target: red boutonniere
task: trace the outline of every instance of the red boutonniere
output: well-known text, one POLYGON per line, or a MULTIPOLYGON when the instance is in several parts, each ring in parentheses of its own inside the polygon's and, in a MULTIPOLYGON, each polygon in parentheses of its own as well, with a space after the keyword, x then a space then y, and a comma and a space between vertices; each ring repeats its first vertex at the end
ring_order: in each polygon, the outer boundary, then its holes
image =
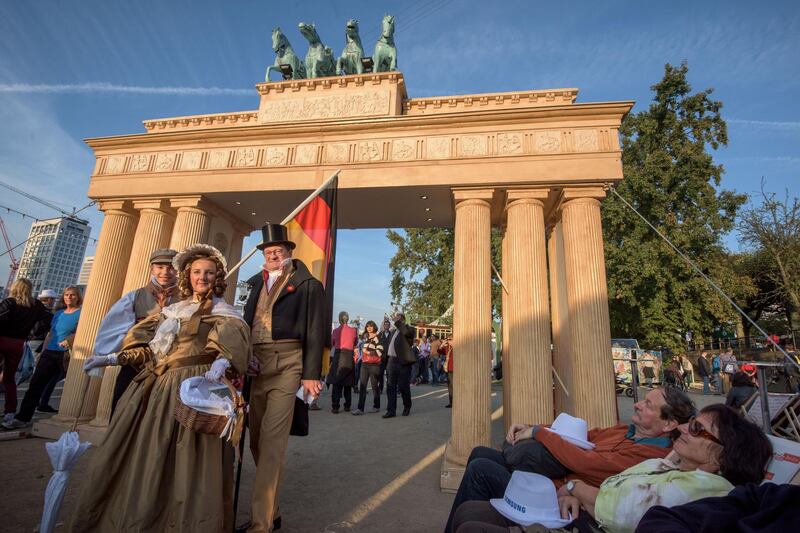
POLYGON ((296 289, 294 285, 289 284, 289 285, 286 286, 286 291, 290 293, 295 291, 296 289))

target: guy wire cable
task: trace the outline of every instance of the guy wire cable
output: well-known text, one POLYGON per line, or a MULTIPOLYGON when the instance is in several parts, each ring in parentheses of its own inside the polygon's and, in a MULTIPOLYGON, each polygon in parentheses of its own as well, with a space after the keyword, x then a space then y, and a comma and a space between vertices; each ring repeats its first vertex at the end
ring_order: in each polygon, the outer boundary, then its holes
POLYGON ((737 311, 742 316, 774 345, 784 356, 791 364, 800 369, 800 365, 779 345, 773 341, 765 331, 738 306, 719 286, 696 265, 689 257, 680 250, 636 209, 624 198, 618 193, 612 185, 607 184, 607 188, 615 195, 629 208, 637 215, 683 259, 708 283, 734 307, 737 311))

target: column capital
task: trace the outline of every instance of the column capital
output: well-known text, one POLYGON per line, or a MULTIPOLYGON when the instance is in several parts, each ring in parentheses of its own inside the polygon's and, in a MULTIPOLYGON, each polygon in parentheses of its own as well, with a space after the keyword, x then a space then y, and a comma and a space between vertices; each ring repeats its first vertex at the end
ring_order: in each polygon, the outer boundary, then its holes
POLYGON ((114 211, 124 214, 134 216, 136 214, 131 201, 129 200, 105 200, 98 202, 98 209, 105 214, 114 211))
POLYGON ((507 191, 506 197, 505 208, 506 210, 515 205, 528 204, 532 204, 544 207, 545 203, 549 197, 550 193, 549 189, 512 189, 507 191))
POLYGON ((178 197, 169 199, 170 207, 177 209, 183 207, 193 207, 205 211, 209 209, 210 207, 208 200, 202 195, 198 195, 194 196, 178 197))
POLYGON ((490 204, 494 196, 494 189, 489 188, 481 189, 457 188, 451 189, 455 202, 458 203, 465 200, 482 200, 490 204))
POLYGON ((136 199, 132 200, 133 207, 138 210, 147 209, 151 209, 161 211, 167 214, 174 216, 174 210, 170 204, 170 200, 165 198, 147 198, 143 199, 136 199))
POLYGON ((606 195, 604 187, 600 186, 589 186, 585 187, 565 187, 562 192, 562 201, 567 202, 575 200, 593 200, 600 201, 604 199, 606 195))

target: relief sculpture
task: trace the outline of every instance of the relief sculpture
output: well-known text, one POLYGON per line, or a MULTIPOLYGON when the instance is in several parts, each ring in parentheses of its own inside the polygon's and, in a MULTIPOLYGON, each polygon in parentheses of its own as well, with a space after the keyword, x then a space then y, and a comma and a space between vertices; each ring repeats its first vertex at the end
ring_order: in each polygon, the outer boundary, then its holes
POLYGON ((328 96, 299 98, 267 103, 261 112, 259 119, 261 123, 296 121, 300 120, 340 118, 389 114, 389 91, 370 91, 346 95, 332 95, 328 96))

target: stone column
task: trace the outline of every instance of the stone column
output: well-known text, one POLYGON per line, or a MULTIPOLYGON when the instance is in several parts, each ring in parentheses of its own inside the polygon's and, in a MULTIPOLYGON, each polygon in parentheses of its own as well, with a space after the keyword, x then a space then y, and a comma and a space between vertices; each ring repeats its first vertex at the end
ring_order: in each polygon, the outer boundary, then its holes
POLYGON ((590 427, 605 427, 617 423, 617 416, 613 369, 611 355, 609 314, 600 209, 600 200, 605 196, 601 187, 580 189, 565 189, 562 211, 570 337, 574 359, 574 381, 571 393, 575 408, 575 416, 586 419, 590 427))
MULTIPOLYGON (((139 221, 133 243, 129 260, 127 264, 127 272, 123 286, 122 295, 150 283, 149 257, 155 249, 168 247, 174 222, 174 217, 165 199, 133 201, 133 207, 139 211, 139 221)), ((96 427, 106 427, 109 423, 114 386, 119 372, 119 367, 109 367, 104 372, 97 404, 96 416, 90 424, 96 427)))
POLYGON ((566 269, 564 257, 564 241, 562 224, 559 220, 551 229, 548 240, 548 250, 550 285, 551 322, 554 350, 553 365, 562 382, 556 381, 554 388, 555 413, 566 412, 574 415, 575 409, 572 399, 574 365, 573 354, 571 350, 569 324, 569 314, 566 277, 566 269))
MULTIPOLYGON (((137 222, 137 217, 128 201, 110 201, 101 203, 100 209, 105 213, 97 244, 94 262, 84 300, 69 367, 61 399, 59 413, 53 419, 53 423, 66 425, 71 425, 76 416, 83 420, 91 420, 94 416, 101 380, 89 377, 82 371, 83 360, 92 354, 94 342, 100 322, 113 303, 117 301, 121 295, 137 222)), ((44 428, 47 424, 40 423, 42 431, 33 431, 43 436, 50 436, 50 432, 44 428)))
POLYGON ((473 446, 490 445, 490 381, 489 362, 491 355, 491 325, 490 206, 493 190, 455 190, 455 203, 454 316, 454 384, 451 438, 445 454, 445 463, 464 466, 473 446))
POLYGON ((504 383, 509 383, 513 393, 509 399, 513 422, 536 424, 551 423, 553 418, 553 398, 551 364, 550 323, 544 217, 544 202, 548 194, 548 190, 512 190, 508 192, 507 215, 507 233, 508 273, 505 279, 509 292, 507 299, 510 309, 509 340, 511 354, 503 377, 504 383))
POLYGON ((207 205, 201 196, 195 197, 171 199, 171 206, 177 210, 177 214, 170 242, 170 247, 179 251, 192 244, 199 243, 206 243, 208 240, 211 218, 207 205))
MULTIPOLYGON (((234 229, 229 248, 229 251, 226 257, 227 265, 229 269, 241 259, 243 242, 245 235, 240 229, 234 229)), ((233 304, 239 275, 239 269, 227 278, 227 288, 225 298, 228 303, 233 304)))
MULTIPOLYGON (((511 316, 510 307, 508 299, 507 285, 501 289, 501 315, 502 355, 503 383, 503 422, 504 432, 506 432, 515 419, 513 418, 511 396, 512 392, 510 383, 505 378, 505 373, 508 366, 507 362, 511 356, 510 348, 509 327, 511 320, 511 316)), ((502 234, 501 251, 501 273, 504 283, 509 273, 508 248, 508 232, 504 229, 502 234)))

